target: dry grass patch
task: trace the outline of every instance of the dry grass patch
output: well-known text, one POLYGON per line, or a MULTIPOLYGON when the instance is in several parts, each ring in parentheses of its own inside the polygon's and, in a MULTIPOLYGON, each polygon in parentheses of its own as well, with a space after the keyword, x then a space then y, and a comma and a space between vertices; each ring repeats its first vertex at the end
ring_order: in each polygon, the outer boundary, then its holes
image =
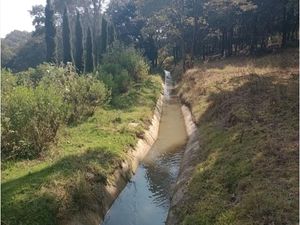
POLYGON ((200 131, 201 153, 199 163, 189 184, 188 193, 178 209, 182 223, 191 225, 202 224, 296 224, 298 220, 298 169, 299 159, 298 149, 299 145, 298 140, 299 99, 298 94, 298 49, 291 49, 278 54, 255 58, 228 59, 217 62, 208 63, 188 71, 184 74, 179 88, 179 92, 183 100, 190 106, 200 131))

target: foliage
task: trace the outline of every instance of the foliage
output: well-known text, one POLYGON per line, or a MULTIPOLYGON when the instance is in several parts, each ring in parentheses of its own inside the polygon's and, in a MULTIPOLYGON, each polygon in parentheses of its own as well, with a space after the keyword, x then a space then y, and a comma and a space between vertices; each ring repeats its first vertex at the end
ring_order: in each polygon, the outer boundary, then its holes
POLYGON ((115 0, 111 1, 109 6, 108 13, 112 19, 118 38, 118 40, 128 45, 133 45, 138 48, 143 49, 144 55, 152 62, 152 66, 155 67, 157 66, 157 44, 156 37, 154 37, 153 33, 149 33, 143 32, 143 28, 149 23, 150 14, 152 14, 155 7, 162 8, 165 4, 159 5, 158 6, 156 2, 151 8, 149 5, 150 4, 144 5, 145 2, 141 1, 133 2, 135 1, 127 1, 123 2, 115 0), (146 13, 149 17, 145 17, 146 13), (147 13, 144 12, 147 11, 147 13))
POLYGON ((115 36, 115 30, 113 25, 111 23, 108 27, 108 31, 107 29, 108 35, 108 47, 110 47, 113 43, 114 42, 116 37, 115 36))
POLYGON ((75 63, 76 71, 79 73, 83 72, 83 35, 81 20, 81 18, 79 13, 78 11, 76 19, 75 36, 75 63))
POLYGON ((100 67, 99 71, 95 74, 97 74, 98 79, 103 80, 103 81, 108 88, 111 89, 113 95, 117 95, 121 93, 124 93, 128 91, 131 84, 132 84, 132 80, 127 71, 120 66, 121 65, 114 64, 110 63, 112 64, 106 64, 100 67))
POLYGON ((46 50, 46 58, 47 62, 55 63, 56 61, 57 56, 56 55, 56 39, 55 41, 56 35, 56 30, 54 18, 54 10, 52 4, 50 0, 47 0, 47 4, 45 8, 45 30, 46 50))
POLYGON ((148 127, 155 105, 161 90, 161 80, 157 77, 149 76, 149 79, 139 92, 139 101, 134 103, 130 109, 122 110, 107 108, 97 108, 94 115, 77 126, 67 127, 61 127, 58 133, 58 142, 50 148, 48 154, 37 160, 26 160, 15 162, 3 161, 1 173, 2 181, 2 204, 1 208, 2 214, 1 220, 5 224, 18 225, 20 220, 25 225, 43 224, 48 225, 56 225, 63 221, 71 221, 75 219, 83 224, 91 224, 91 221, 84 221, 85 217, 80 216, 83 212, 89 212, 95 206, 102 205, 104 184, 110 181, 110 176, 126 157, 126 152, 137 143, 137 131, 148 127), (139 125, 132 129, 127 125, 134 122, 139 125))
MULTIPOLYGON (((158 96, 161 91, 161 87, 156 83, 159 83, 160 79, 159 75, 157 75, 156 80, 151 79, 147 78, 141 83, 136 84, 132 87, 125 93, 118 95, 113 98, 112 97, 111 105, 116 108, 121 109, 127 109, 133 106, 138 103, 141 104, 145 104, 143 97, 141 95, 141 90, 147 90, 146 94, 149 95, 153 94, 155 95, 153 96, 158 96)), ((151 97, 154 98, 151 100, 155 100, 155 98, 151 97)))
POLYGON ((134 83, 140 82, 146 78, 148 74, 149 67, 140 53, 131 47, 125 47, 120 44, 116 43, 104 57, 103 60, 103 65, 100 66, 97 72, 97 77, 103 81, 112 91, 112 94, 115 95, 126 93, 134 83))
POLYGON ((103 17, 102 17, 101 34, 101 52, 102 54, 106 53, 108 44, 108 24, 105 18, 103 17))
POLYGON ((93 52, 92 37, 90 28, 88 28, 86 42, 86 49, 85 66, 85 72, 90 73, 91 71, 92 73, 94 69, 93 58, 93 52))
POLYGON ((69 62, 73 62, 72 52, 71 41, 70 25, 69 22, 68 11, 66 7, 63 16, 62 34, 63 36, 63 63, 66 64, 69 62))
POLYGON ((262 52, 266 52, 295 43, 297 46, 299 23, 297 19, 299 14, 299 3, 295 0, 278 1, 268 0, 261 1, 257 0, 230 0, 226 1, 218 0, 207 1, 201 0, 161 0, 153 2, 152 0, 125 1, 111 0, 108 12, 114 22, 119 39, 127 44, 130 43, 145 50, 145 55, 152 61, 152 65, 156 66, 159 49, 165 49, 168 53, 173 55, 175 64, 182 59, 183 65, 183 70, 191 67, 193 62, 196 58, 204 60, 210 59, 213 57, 226 57, 239 54, 257 54, 262 52), (275 37, 278 41, 273 41, 275 37))
POLYGON ((19 31, 15 30, 8 34, 7 34, 5 38, 1 38, 1 68, 10 67, 11 62, 16 55, 17 55, 19 50, 23 47, 30 38, 30 33, 23 31, 19 31))
POLYGON ((142 56, 143 55, 132 47, 125 47, 120 44, 116 44, 111 50, 105 57, 103 62, 105 63, 103 64, 108 64, 113 63, 119 65, 123 68, 127 70, 128 72, 136 82, 143 80, 148 74, 149 67, 142 56))
POLYGON ((88 77, 78 77, 75 81, 71 83, 70 88, 65 94, 65 100, 69 107, 69 112, 67 117, 68 123, 75 123, 93 115, 97 106, 103 105, 107 99, 109 95, 103 83, 91 77, 87 76, 88 77))
POLYGON ((45 32, 44 27, 45 29, 45 7, 42 5, 34 5, 30 11, 29 12, 31 17, 33 17, 32 26, 33 24, 35 28, 35 32, 34 30, 33 35, 39 35, 45 32))
POLYGON ((35 89, 19 86, 3 96, 2 111, 2 134, 1 132, 2 140, 2 154, 3 158, 9 158, 26 157, 30 158, 39 154, 54 140, 56 133, 63 118, 64 108, 63 99, 59 96, 56 95, 54 88, 39 86, 35 89))
POLYGON ((15 88, 17 85, 16 78, 10 71, 6 69, 2 69, 1 72, 1 91, 2 95, 4 95, 15 88))
POLYGON ((15 57, 14 56, 7 67, 11 69, 15 72, 17 72, 25 70, 31 67, 35 67, 40 64, 46 61, 46 47, 44 39, 45 38, 41 35, 36 35, 31 38, 28 41, 25 45, 20 48, 15 57))
POLYGON ((104 104, 108 99, 110 94, 105 87, 102 81, 97 80, 90 75, 86 75, 82 77, 77 74, 75 70, 72 66, 62 67, 57 67, 45 64, 37 68, 37 70, 44 71, 45 77, 44 75, 40 81, 41 85, 48 86, 53 86, 56 90, 57 94, 63 97, 65 103, 68 109, 65 116, 65 119, 68 124, 73 123, 77 123, 90 116, 94 113, 96 107, 104 104))
POLYGON ((140 32, 144 24, 143 17, 137 18, 137 8, 136 4, 132 1, 117 1, 115 0, 110 2, 108 10, 108 13, 112 19, 113 24, 114 24, 117 34, 119 40, 128 45, 133 44, 139 43, 142 37, 140 32))
POLYGON ((2 70, 2 95, 3 99, 2 104, 2 140, 3 158, 15 158, 34 157, 38 155, 46 149, 50 143, 54 141, 58 127, 65 123, 77 123, 93 114, 97 106, 103 105, 107 100, 109 93, 102 82, 88 75, 84 77, 79 77, 72 67, 57 67, 46 64, 42 64, 35 69, 31 69, 13 76, 8 70, 2 70))

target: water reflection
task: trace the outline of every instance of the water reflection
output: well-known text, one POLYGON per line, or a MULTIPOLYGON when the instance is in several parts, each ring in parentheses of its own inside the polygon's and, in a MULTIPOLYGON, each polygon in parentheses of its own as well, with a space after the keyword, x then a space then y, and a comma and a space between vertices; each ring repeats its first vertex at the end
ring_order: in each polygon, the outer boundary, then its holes
POLYGON ((103 225, 161 225, 165 224, 170 202, 171 188, 175 183, 178 173, 184 145, 186 141, 186 136, 185 127, 178 100, 174 96, 170 95, 172 88, 172 81, 170 75, 166 74, 166 86, 165 95, 169 97, 164 105, 159 132, 157 140, 137 170, 135 174, 116 200, 107 214, 104 219, 103 225))

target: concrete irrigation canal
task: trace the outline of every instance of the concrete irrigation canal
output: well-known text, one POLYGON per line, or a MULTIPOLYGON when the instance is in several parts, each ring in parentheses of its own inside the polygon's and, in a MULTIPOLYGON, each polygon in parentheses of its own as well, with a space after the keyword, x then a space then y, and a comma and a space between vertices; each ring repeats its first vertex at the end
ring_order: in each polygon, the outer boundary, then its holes
POLYGON ((156 141, 137 169, 135 174, 131 179, 115 201, 106 215, 102 224, 103 225, 163 225, 166 221, 170 205, 170 200, 172 193, 172 188, 174 187, 179 171, 181 160, 182 159, 187 138, 186 130, 183 116, 181 110, 181 105, 176 95, 173 95, 173 82, 169 72, 165 70, 165 80, 164 101, 162 114, 159 128, 158 137, 156 141))

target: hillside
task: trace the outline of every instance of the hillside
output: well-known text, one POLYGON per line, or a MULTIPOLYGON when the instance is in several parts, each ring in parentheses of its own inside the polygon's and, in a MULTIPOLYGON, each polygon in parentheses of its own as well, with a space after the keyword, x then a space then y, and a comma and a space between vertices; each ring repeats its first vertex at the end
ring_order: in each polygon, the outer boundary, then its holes
POLYGON ((298 67, 298 49, 291 49, 274 55, 256 58, 233 58, 202 64, 186 72, 183 76, 179 86, 179 92, 182 99, 191 109, 199 130, 199 140, 201 144, 199 151, 199 157, 190 162, 196 166, 184 197, 177 208, 178 214, 181 222, 186 225, 209 224, 296 224, 298 220, 298 204, 299 190, 298 167, 299 163, 298 142, 299 128, 298 67))

